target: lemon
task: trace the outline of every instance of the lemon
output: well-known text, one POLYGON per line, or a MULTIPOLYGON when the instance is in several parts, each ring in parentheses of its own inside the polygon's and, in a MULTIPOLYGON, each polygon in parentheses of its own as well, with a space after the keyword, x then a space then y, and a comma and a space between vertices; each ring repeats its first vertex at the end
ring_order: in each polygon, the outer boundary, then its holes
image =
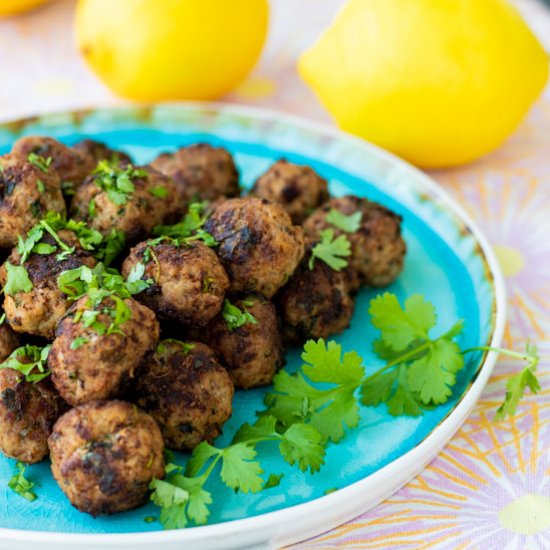
POLYGON ((299 62, 299 71, 343 129, 367 139, 423 167, 447 167, 471 161, 498 147, 515 129, 545 85, 548 77, 548 56, 516 11, 505 0, 350 0, 314 46, 303 54, 299 62))
POLYGON ((0 17, 13 15, 21 12, 29 10, 47 2, 49 0, 2 0, 0 3, 0 17))
POLYGON ((252 68, 260 55, 266 37, 268 22, 268 4, 266 0, 79 0, 76 13, 76 37, 78 46, 85 59, 101 80, 117 94, 131 99, 151 101, 173 99, 211 99, 219 97, 239 85, 252 68))

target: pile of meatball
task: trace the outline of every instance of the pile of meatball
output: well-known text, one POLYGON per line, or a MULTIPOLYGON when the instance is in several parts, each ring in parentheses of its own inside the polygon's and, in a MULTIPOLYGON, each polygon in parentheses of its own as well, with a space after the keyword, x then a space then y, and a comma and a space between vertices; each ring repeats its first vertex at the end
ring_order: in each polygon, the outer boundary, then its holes
MULTIPOLYGON (((124 168, 133 165, 129 155, 88 139, 70 147, 48 137, 23 137, 14 144, 12 152, 0 158, 0 245, 6 262, 0 269, 0 284, 7 281, 6 263, 21 264, 18 241, 49 212, 58 212, 108 236, 114 229, 125 232, 126 246, 113 265, 127 278, 141 263, 144 267, 142 279, 150 282, 148 289, 124 301, 131 314, 114 333, 100 333, 83 321, 91 306, 86 296, 72 302, 58 287, 57 277, 66 270, 98 264, 93 251, 83 249, 72 230, 60 231, 58 237, 75 251, 61 260, 53 254, 32 253, 22 261, 34 288, 3 297, 4 324, 0 325, 0 362, 23 344, 52 345, 46 364, 52 375, 34 384, 14 368, 0 368, 0 449, 5 455, 30 464, 50 457, 54 477, 75 508, 96 516, 134 508, 146 502, 151 479, 164 477, 164 448, 190 452, 202 441, 213 442, 230 416, 235 388, 247 389, 268 385, 284 363, 284 347, 340 333, 349 325, 354 309, 354 296, 361 286, 381 287, 392 282, 402 269, 406 248, 401 235, 401 217, 379 204, 354 196, 330 198, 326 181, 312 169, 280 159, 259 177, 248 194, 241 196, 239 171, 227 150, 200 143, 161 155, 140 169, 125 203, 117 205, 98 183, 94 168, 103 160, 124 168), (169 239, 151 240, 155 226, 180 222, 192 201, 208 201, 208 218, 203 227, 218 243, 213 247, 198 239, 179 245, 169 239), (352 248, 346 268, 336 271, 318 258, 310 265, 312 251, 326 228, 347 237, 352 248), (330 224, 326 217, 334 209, 346 215, 362 213, 358 229, 349 234, 330 224), (226 300, 254 319, 232 327, 223 315, 226 300), (42 168, 31 161, 32 154, 48 161, 42 168)), ((109 315, 100 308, 96 320, 109 323, 109 315)), ((46 233, 42 242, 54 245, 55 239, 46 233)), ((112 297, 105 297, 105 308, 112 306, 112 297)))

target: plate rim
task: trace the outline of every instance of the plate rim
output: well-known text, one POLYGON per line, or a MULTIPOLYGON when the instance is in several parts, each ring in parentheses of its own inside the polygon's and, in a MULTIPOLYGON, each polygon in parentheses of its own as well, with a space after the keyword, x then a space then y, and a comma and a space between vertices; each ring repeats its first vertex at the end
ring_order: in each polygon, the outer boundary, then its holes
MULTIPOLYGON (((269 533, 277 539, 277 544, 289 544, 324 532, 358 515, 353 514, 335 524, 324 523, 322 528, 310 529, 310 533, 297 540, 291 533, 284 534, 274 533, 281 525, 295 524, 310 517, 321 517, 326 509, 346 508, 345 504, 368 490, 373 478, 395 478, 402 465, 418 459, 427 454, 433 459, 457 431, 475 405, 495 366, 498 354, 491 351, 485 353, 473 380, 458 402, 443 420, 415 447, 370 475, 335 492, 300 504, 250 517, 210 525, 198 526, 177 530, 125 533, 71 533, 0 528, 0 541, 24 544, 48 543, 58 548, 74 545, 80 547, 91 547, 97 544, 136 548, 143 548, 152 544, 195 543, 217 539, 221 542, 229 537, 248 532, 269 533), (438 450, 436 454, 426 451, 435 446, 438 450)), ((143 109, 149 110, 179 108, 208 110, 233 114, 251 119, 274 120, 282 124, 301 128, 336 139, 343 137, 354 145, 414 175, 416 179, 440 204, 468 227, 482 254, 482 259, 489 271, 495 294, 493 314, 493 330, 488 346, 497 347, 501 345, 505 329, 507 304, 505 279, 495 253, 487 238, 467 211, 452 196, 447 190, 426 173, 392 153, 368 141, 335 127, 281 111, 240 105, 226 102, 181 101, 175 102, 102 105, 80 109, 49 111, 32 116, 0 121, 0 128, 26 126, 37 121, 54 120, 61 115, 87 116, 99 112, 138 112, 143 109)), ((376 505, 395 493, 426 466, 427 460, 419 463, 418 472, 411 475, 389 494, 380 499, 376 505)))

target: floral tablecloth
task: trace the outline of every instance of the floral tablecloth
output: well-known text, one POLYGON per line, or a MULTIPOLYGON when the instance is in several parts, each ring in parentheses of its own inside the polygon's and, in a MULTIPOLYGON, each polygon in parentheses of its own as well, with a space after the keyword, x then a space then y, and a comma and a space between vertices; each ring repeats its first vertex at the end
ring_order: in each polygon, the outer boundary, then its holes
MULTIPOLYGON (((539 369, 543 388, 539 395, 525 398, 515 419, 495 424, 490 421, 504 390, 504 378, 520 366, 516 362, 500 360, 476 410, 441 454, 415 479, 383 504, 333 531, 295 546, 303 549, 349 547, 372 549, 379 548, 506 549, 550 549, 550 350, 550 87, 514 136, 500 150, 474 164, 458 169, 432 173, 471 213, 493 243, 507 279, 509 298, 509 320, 504 344, 520 349, 530 338, 545 356, 539 369)), ((72 30, 73 1, 59 0, 30 14, 0 21, 0 120, 39 112, 120 102, 88 72, 73 47, 72 30)), ((272 108, 331 123, 328 117, 295 73, 295 60, 329 22, 344 0, 272 0, 272 31, 263 58, 252 76, 226 101, 272 108)), ((515 0, 519 8, 550 51, 550 11, 534 0, 515 0)))

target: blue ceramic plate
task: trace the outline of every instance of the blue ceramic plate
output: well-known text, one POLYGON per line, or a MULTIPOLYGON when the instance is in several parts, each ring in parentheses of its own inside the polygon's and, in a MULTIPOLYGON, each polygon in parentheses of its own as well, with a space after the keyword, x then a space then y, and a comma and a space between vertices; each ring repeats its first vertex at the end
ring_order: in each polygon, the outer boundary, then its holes
MULTIPOLYGON (((88 136, 130 153, 138 163, 148 163, 161 152, 200 141, 227 147, 234 155, 246 188, 275 160, 284 157, 294 162, 311 166, 329 181, 332 195, 354 194, 378 201, 402 215, 408 251, 405 271, 389 289, 403 299, 414 293, 422 293, 437 306, 441 330, 460 318, 466 320, 461 345, 465 347, 500 343, 504 318, 503 284, 493 255, 480 233, 453 200, 423 174, 398 159, 356 138, 277 114, 225 106, 188 104, 65 113, 16 122, 0 126, 0 155, 8 152, 13 142, 22 135, 35 134, 53 136, 69 145, 88 136)), ((288 466, 275 454, 261 459, 266 472, 285 473, 280 485, 255 495, 235 494, 214 480, 209 489, 216 495, 209 526, 163 533, 159 522, 145 523, 144 518, 159 513, 153 505, 122 514, 94 519, 73 509, 51 476, 48 462, 30 467, 28 473, 38 484, 38 499, 30 504, 7 489, 0 492, 0 537, 8 547, 23 548, 38 540, 52 548, 100 543, 104 548, 158 544, 170 547, 186 542, 190 547, 239 546, 262 543, 283 544, 323 531, 378 503, 409 479, 433 457, 464 420, 489 375, 495 358, 470 355, 450 401, 416 418, 391 418, 384 406, 362 409, 360 428, 350 431, 340 445, 330 445, 322 471, 312 477, 288 466), (327 490, 339 490, 325 497, 327 490)), ((368 302, 378 291, 364 290, 358 297, 352 327, 335 339, 347 350, 357 350, 372 371, 379 365, 370 348, 375 335, 367 316, 368 302)), ((233 416, 224 429, 223 441, 229 440, 238 426, 252 418, 255 410, 261 409, 265 389, 236 393, 233 416)), ((14 462, 0 457, 0 478, 3 488, 13 473, 14 462)), ((299 351, 289 352, 287 369, 293 370, 300 365, 299 351)))

